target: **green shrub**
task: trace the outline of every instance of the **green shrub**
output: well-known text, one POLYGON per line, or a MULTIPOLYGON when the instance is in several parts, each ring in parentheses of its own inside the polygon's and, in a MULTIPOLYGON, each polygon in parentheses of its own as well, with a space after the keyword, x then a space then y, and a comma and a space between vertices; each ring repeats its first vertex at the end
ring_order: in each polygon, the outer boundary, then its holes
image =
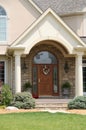
POLYGON ((15 94, 13 102, 10 104, 12 105, 20 109, 20 108, 23 109, 30 109, 35 107, 35 101, 31 94, 32 93, 26 92, 23 92, 15 94))
POLYGON ((26 82, 22 87, 23 91, 28 91, 30 87, 31 89, 32 87, 32 86, 30 82, 26 82))
POLYGON ((71 109, 86 109, 86 96, 79 96, 75 98, 68 103, 68 108, 71 109))
POLYGON ((10 89, 9 85, 5 84, 6 85, 3 85, 1 93, 1 103, 2 105, 6 105, 6 106, 10 105, 10 104, 12 100, 13 99, 11 90, 10 89))
POLYGON ((62 89, 66 89, 64 88, 69 89, 71 88, 71 84, 67 81, 66 82, 62 84, 62 89))
POLYGON ((7 107, 4 105, 0 105, 0 109, 5 109, 7 107))

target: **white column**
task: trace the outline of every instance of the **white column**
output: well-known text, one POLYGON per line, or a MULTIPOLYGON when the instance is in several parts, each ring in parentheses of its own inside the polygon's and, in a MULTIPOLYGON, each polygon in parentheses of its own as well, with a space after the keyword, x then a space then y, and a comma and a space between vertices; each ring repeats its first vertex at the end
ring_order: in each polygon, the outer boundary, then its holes
POLYGON ((20 92, 21 92, 21 59, 19 58, 21 58, 19 54, 15 54, 15 93, 20 92))
POLYGON ((77 53, 76 60, 76 64, 75 73, 76 71, 75 78, 75 83, 76 81, 75 88, 75 96, 82 96, 83 94, 83 77, 82 64, 82 57, 83 53, 77 53))

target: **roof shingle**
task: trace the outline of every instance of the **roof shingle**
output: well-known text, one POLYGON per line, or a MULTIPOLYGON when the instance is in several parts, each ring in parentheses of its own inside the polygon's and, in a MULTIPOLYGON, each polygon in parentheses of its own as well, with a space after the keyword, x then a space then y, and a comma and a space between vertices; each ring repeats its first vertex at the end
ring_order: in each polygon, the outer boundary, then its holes
POLYGON ((48 8, 50 8, 54 10, 54 11, 60 15, 63 14, 73 13, 78 12, 82 12, 86 7, 86 0, 33 0, 33 2, 37 5, 38 5, 39 8, 44 11, 48 8))

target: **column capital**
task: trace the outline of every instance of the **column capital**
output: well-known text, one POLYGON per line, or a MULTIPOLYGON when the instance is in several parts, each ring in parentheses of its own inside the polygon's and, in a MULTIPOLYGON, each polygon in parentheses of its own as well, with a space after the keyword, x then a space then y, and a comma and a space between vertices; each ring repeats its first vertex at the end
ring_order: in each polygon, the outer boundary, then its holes
POLYGON ((76 55, 79 56, 83 56, 84 54, 84 52, 76 52, 76 55))
POLYGON ((14 52, 14 56, 21 56, 23 53, 23 51, 21 50, 15 50, 14 52))

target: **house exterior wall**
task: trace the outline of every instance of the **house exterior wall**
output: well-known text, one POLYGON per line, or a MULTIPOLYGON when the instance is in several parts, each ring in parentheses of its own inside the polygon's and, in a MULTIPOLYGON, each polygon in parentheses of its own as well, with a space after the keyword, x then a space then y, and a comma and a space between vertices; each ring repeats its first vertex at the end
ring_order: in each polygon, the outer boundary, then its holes
POLYGON ((84 30, 83 17, 85 15, 81 14, 82 15, 78 14, 80 15, 70 15, 62 17, 62 18, 64 21, 74 32, 78 34, 78 36, 84 36, 84 32, 83 28, 84 30))
POLYGON ((20 0, 16 0, 12 1, 13 0, 6 0, 8 1, 4 0, 5 1, 1 0, 0 3, 1 6, 6 10, 7 16, 7 39, 6 44, 12 44, 12 42, 16 40, 31 24, 40 16, 40 13, 34 8, 33 7, 29 2, 21 0, 20 2, 20 0))
MULTIPOLYGON (((86 13, 84 13, 83 18, 83 36, 86 37, 86 13)), ((86 44, 86 41, 85 42, 86 44)))

